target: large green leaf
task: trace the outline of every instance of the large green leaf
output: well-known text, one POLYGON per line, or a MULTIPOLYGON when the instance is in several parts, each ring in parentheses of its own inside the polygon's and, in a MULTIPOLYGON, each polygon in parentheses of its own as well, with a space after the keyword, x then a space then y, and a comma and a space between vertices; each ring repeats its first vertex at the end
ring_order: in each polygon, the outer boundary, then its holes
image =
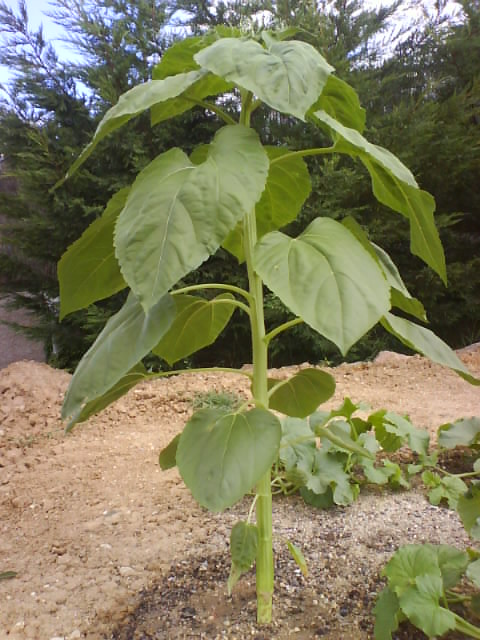
POLYGON ((452 369, 471 384, 480 385, 480 379, 476 378, 471 374, 458 357, 453 350, 430 330, 420 326, 406 319, 400 318, 389 313, 382 319, 382 324, 387 330, 398 338, 402 343, 427 357, 432 361, 452 369))
POLYGON ((281 435, 281 426, 274 414, 262 409, 254 409, 245 413, 233 413, 229 414, 217 409, 205 409, 195 413, 185 427, 179 440, 176 458, 181 476, 197 501, 203 506, 213 511, 221 511, 235 503, 251 490, 272 465, 278 454, 281 435))
POLYGON ((230 293, 222 294, 211 300, 207 300, 193 296, 183 295, 174 296, 177 314, 170 328, 157 346, 153 349, 154 353, 167 361, 170 365, 213 343, 226 326, 235 308, 231 303, 234 298, 230 293))
POLYGON ((339 78, 331 74, 328 78, 324 88, 320 96, 310 110, 311 113, 320 110, 324 111, 343 125, 356 130, 362 133, 365 127, 366 117, 366 110, 362 108, 356 91, 349 85, 339 78))
POLYGON ((460 419, 452 423, 445 424, 439 427, 438 432, 438 445, 445 448, 451 449, 457 446, 470 446, 478 443, 480 439, 480 417, 473 417, 468 419, 466 418, 460 419))
POLYGON ((383 409, 370 415, 368 419, 374 426, 377 439, 385 450, 390 452, 395 451, 399 448, 406 442, 414 452, 424 456, 428 455, 428 450, 430 437, 428 431, 417 428, 405 417, 399 415, 393 412, 387 412, 383 409))
POLYGON ((397 268, 390 256, 380 247, 370 241, 362 228, 354 218, 349 216, 342 220, 342 224, 351 232, 381 267, 390 287, 391 305, 423 321, 427 321, 426 313, 422 303, 411 296, 403 281, 397 268))
POLYGON ((311 45, 297 41, 279 42, 272 39, 268 41, 268 48, 264 48, 260 43, 250 40, 242 40, 234 38, 224 38, 195 54, 194 58, 202 67, 250 91, 266 104, 281 112, 291 114, 304 121, 306 112, 317 99, 333 69, 326 61, 311 45))
POLYGON ((72 312, 88 306, 94 302, 110 296, 124 288, 126 284, 121 274, 119 266, 114 253, 113 238, 114 228, 117 218, 125 204, 130 188, 124 188, 112 197, 108 203, 101 217, 93 222, 86 230, 79 239, 72 244, 63 255, 58 264, 58 276, 60 288, 60 319, 72 312))
POLYGON ((194 61, 194 56, 197 52, 213 43, 217 39, 214 33, 210 33, 200 36, 183 38, 173 43, 163 54, 160 62, 153 68, 152 75, 152 79, 157 80, 162 80, 170 76, 200 69, 199 65, 194 61))
POLYGON ((329 373, 315 369, 303 369, 288 379, 280 382, 276 385, 269 401, 270 408, 292 417, 304 418, 314 412, 320 404, 328 400, 335 393, 335 380, 329 373))
POLYGON ((454 613, 440 605, 440 600, 443 596, 443 586, 441 578, 435 575, 430 574, 426 574, 417 577, 415 581, 415 586, 408 587, 399 597, 399 603, 403 611, 412 623, 421 630, 430 638, 440 636, 456 627, 456 619, 454 613))
POLYGON ((312 222, 296 240, 276 231, 268 234, 256 245, 254 259, 255 269, 267 285, 295 314, 299 316, 313 328, 336 344, 343 354, 379 320, 390 307, 389 288, 381 270, 375 261, 347 229, 336 221, 326 218, 318 218, 312 222))
POLYGON ((175 306, 171 296, 165 296, 146 314, 135 296, 131 293, 122 309, 108 321, 94 343, 82 358, 72 378, 66 394, 62 410, 62 417, 70 420, 70 425, 77 422, 83 411, 92 402, 101 398, 114 387, 156 345, 168 329, 175 316, 175 306))
POLYGON ((358 156, 365 165, 371 176, 374 195, 382 203, 407 217, 410 221, 411 251, 422 259, 439 274, 443 281, 446 282, 446 268, 443 250, 434 220, 435 203, 433 197, 427 192, 420 190, 411 172, 391 153, 385 149, 369 142, 356 130, 344 126, 324 111, 315 111, 313 118, 327 126, 336 140, 335 151, 348 154, 353 157, 358 156))
POLYGON ((79 414, 74 416, 67 426, 67 432, 71 430, 75 424, 85 421, 91 416, 99 412, 119 398, 124 395, 139 382, 143 381, 150 376, 141 362, 136 365, 127 373, 112 387, 102 395, 84 405, 79 414))
MULTIPOLYGON (((311 182, 308 169, 303 159, 297 156, 289 156, 289 149, 267 146, 265 149, 271 161, 283 157, 282 161, 270 163, 267 181, 263 193, 255 208, 257 224, 257 239, 261 238, 268 232, 281 228, 296 218, 311 190, 311 182)), ((240 222, 226 239, 222 246, 237 257, 240 262, 244 261, 243 238, 243 226, 240 222)))
POLYGON ((149 309, 178 281, 214 253, 240 219, 253 208, 263 192, 268 171, 268 158, 254 131, 241 125, 220 128, 211 145, 207 161, 195 166, 181 150, 173 149, 159 156, 138 175, 125 206, 117 222, 115 240, 117 256, 125 279, 139 298, 145 309, 149 309))
POLYGON ((415 585, 416 577, 428 574, 432 574, 441 578, 441 572, 438 563, 438 556, 433 545, 427 544, 409 544, 403 546, 396 552, 385 566, 382 573, 387 577, 390 588, 399 596, 409 587, 415 585))
POLYGON ((125 124, 131 119, 156 104, 177 97, 206 74, 202 69, 169 77, 162 80, 153 80, 137 86, 123 94, 116 105, 109 109, 99 124, 92 140, 82 152, 70 168, 66 177, 70 177, 91 154, 99 142, 112 132, 125 124))

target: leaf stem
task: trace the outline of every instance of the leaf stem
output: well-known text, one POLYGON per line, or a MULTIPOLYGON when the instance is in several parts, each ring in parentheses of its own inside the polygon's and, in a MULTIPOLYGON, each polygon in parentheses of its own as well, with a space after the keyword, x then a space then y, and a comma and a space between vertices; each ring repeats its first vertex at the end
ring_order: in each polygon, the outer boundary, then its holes
POLYGON ((475 639, 480 640, 480 628, 469 623, 465 619, 458 615, 454 613, 456 622, 456 630, 469 636, 475 639))
POLYGON ((207 101, 200 100, 196 100, 192 98, 185 98, 190 102, 198 106, 200 106, 208 110, 213 112, 217 115, 227 124, 231 125, 235 125, 238 123, 234 119, 222 110, 221 108, 214 104, 207 101))
POLYGON ((447 470, 440 468, 442 467, 435 466, 434 469, 439 472, 440 472, 449 477, 462 478, 467 478, 474 477, 480 475, 480 472, 476 471, 468 472, 457 474, 452 473, 447 471, 447 470))
POLYGON ((294 157, 300 157, 320 155, 326 155, 331 154, 335 152, 335 147, 333 146, 331 147, 326 147, 314 148, 302 150, 291 152, 275 158, 270 161, 270 165, 280 162, 288 160, 294 157))
POLYGON ((304 322, 301 318, 295 318, 280 325, 266 334, 264 340, 267 345, 271 342, 270 341, 282 332, 287 330, 295 326, 304 322))
POLYGON ((234 306, 242 310, 247 314, 250 315, 250 307, 243 303, 237 300, 222 299, 220 300, 212 300, 211 302, 214 304, 227 305, 234 306))
POLYGON ((173 296, 188 293, 193 291, 208 290, 208 289, 215 290, 220 290, 229 291, 235 293, 244 297, 247 301, 247 302, 251 303, 252 297, 249 292, 239 287, 233 285, 212 283, 208 284, 191 285, 169 292, 173 296))

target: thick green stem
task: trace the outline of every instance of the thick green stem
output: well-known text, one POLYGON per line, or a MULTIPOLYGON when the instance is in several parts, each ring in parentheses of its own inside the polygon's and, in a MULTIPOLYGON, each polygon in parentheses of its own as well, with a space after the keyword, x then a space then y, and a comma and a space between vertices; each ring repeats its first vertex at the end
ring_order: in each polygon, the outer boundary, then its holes
MULTIPOLYGON (((256 217, 254 208, 244 219, 244 249, 248 275, 250 299, 250 319, 252 339, 253 372, 252 391, 255 405, 262 408, 268 408, 268 387, 267 380, 268 358, 268 350, 265 338, 265 330, 262 281, 253 268, 253 254, 257 239, 256 217)), ((258 538, 256 565, 257 623, 262 624, 271 622, 274 575, 272 525, 272 507, 271 470, 269 469, 257 484, 256 519, 258 538)), ((239 121, 246 126, 250 126, 250 115, 252 107, 252 93, 242 96, 242 113, 239 121)))

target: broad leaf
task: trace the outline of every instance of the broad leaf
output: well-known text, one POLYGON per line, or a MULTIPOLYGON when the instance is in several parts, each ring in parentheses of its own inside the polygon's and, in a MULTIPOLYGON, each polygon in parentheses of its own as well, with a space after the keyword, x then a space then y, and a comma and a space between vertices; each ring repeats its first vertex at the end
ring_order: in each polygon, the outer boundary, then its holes
POLYGON ((332 489, 334 502, 339 505, 345 506, 352 503, 356 497, 356 492, 354 486, 349 483, 349 476, 344 470, 342 462, 337 457, 326 452, 317 449, 314 456, 313 465, 308 465, 308 461, 299 460, 296 467, 306 474, 306 480, 305 484, 306 488, 318 494, 324 494, 329 487, 332 489))
POLYGON ((72 244, 63 255, 58 264, 58 276, 60 288, 60 320, 68 314, 79 309, 87 307, 94 302, 108 297, 123 289, 126 285, 121 273, 114 251, 113 240, 114 227, 118 216, 125 204, 130 188, 124 188, 112 197, 108 203, 101 217, 93 222, 86 230, 79 239, 72 244))
POLYGON ((162 55, 161 61, 153 68, 152 77, 155 80, 162 80, 168 77, 183 73, 200 69, 199 65, 195 62, 194 55, 207 46, 213 43, 217 37, 212 33, 200 36, 183 38, 173 43, 162 55))
POLYGON ((382 203, 407 217, 410 221, 411 239, 411 251, 422 259, 439 274, 443 281, 446 282, 446 270, 444 253, 434 221, 435 202, 430 194, 420 190, 411 172, 391 153, 383 148, 368 142, 358 131, 344 126, 324 111, 315 111, 314 117, 329 128, 336 140, 335 151, 359 157, 371 175, 374 195, 382 203))
POLYGON ((332 488, 329 486, 326 491, 322 494, 318 494, 310 490, 304 486, 300 488, 300 494, 303 499, 305 503, 318 509, 325 510, 330 508, 335 505, 332 488))
POLYGON ((471 446, 477 444, 480 440, 480 417, 473 417, 471 418, 463 418, 452 423, 445 424, 439 427, 438 432, 438 442, 439 446, 450 449, 460 446, 471 446))
POLYGON ((268 234, 255 246, 254 265, 257 272, 267 285, 282 301, 289 308, 313 328, 336 344, 343 354, 379 320, 390 307, 389 288, 380 268, 350 232, 339 223, 329 218, 318 218, 312 222, 298 238, 293 239, 277 231, 268 234))
POLYGON ((314 455, 316 448, 316 444, 314 435, 307 421, 295 418, 287 418, 281 421, 282 435, 280 449, 280 459, 287 471, 293 469, 297 464, 300 459, 308 459, 310 466, 313 466, 314 455))
POLYGON ((442 544, 434 547, 436 551, 438 563, 441 571, 444 589, 451 589, 456 585, 464 574, 469 564, 469 554, 449 545, 442 544))
POLYGON ((381 411, 369 416, 369 420, 374 424, 377 438, 384 448, 389 451, 394 451, 406 441, 410 448, 416 453, 426 456, 428 451, 430 437, 428 431, 416 428, 408 419, 393 412, 387 412, 381 411), (394 449, 384 446, 384 442, 387 441, 387 433, 399 438, 399 445, 394 449))
POLYGON ((307 111, 318 98, 333 68, 325 60, 312 46, 304 42, 294 41, 282 42, 270 41, 267 50, 258 42, 233 38, 226 38, 220 40, 196 54, 194 58, 202 67, 250 91, 266 104, 281 112, 293 115, 303 120, 307 111))
POLYGON ((422 545, 418 544, 410 544, 401 547, 392 557, 381 572, 387 577, 390 588, 399 596, 409 587, 415 585, 416 577, 424 575, 432 574, 441 578, 441 572, 438 563, 438 555, 433 545, 427 544, 422 545))
POLYGON ((434 505, 439 505, 445 499, 448 503, 449 508, 456 510, 459 498, 465 494, 468 489, 468 487, 462 479, 454 476, 441 478, 438 474, 427 470, 422 475, 422 479, 425 485, 431 488, 428 495, 430 503, 434 505))
POLYGON ((92 140, 82 152, 70 168, 66 177, 70 177, 91 154, 99 142, 112 132, 125 124, 131 119, 158 103, 169 100, 178 96, 205 75, 205 71, 199 70, 168 77, 163 80, 153 80, 137 86, 123 94, 116 105, 109 109, 99 124, 92 140))
POLYGON ((145 309, 149 309, 181 278, 197 267, 215 252, 240 219, 254 207, 264 189, 268 168, 268 159, 253 129, 239 126, 224 126, 216 135, 210 147, 208 158, 203 164, 195 166, 181 150, 173 149, 159 156, 138 175, 125 206, 117 222, 115 239, 117 256, 125 278, 145 309))
POLYGON ((373 611, 375 616, 374 636, 376 640, 392 640, 392 633, 398 629, 399 623, 400 606, 396 594, 389 587, 385 587, 380 593, 378 597, 373 611))
POLYGON ((91 416, 99 412, 125 394, 138 383, 145 380, 150 376, 141 362, 135 366, 126 374, 112 387, 102 395, 87 403, 82 409, 79 415, 74 420, 72 419, 68 425, 66 431, 70 431, 76 423, 84 422, 91 416))
POLYGON ((78 421, 84 409, 92 402, 99 399, 114 388, 116 384, 124 378, 141 359, 151 351, 168 329, 175 315, 175 306, 170 296, 165 296, 146 314, 134 295, 130 294, 126 302, 119 312, 110 318, 94 343, 82 358, 72 378, 66 394, 62 410, 62 419, 69 419, 71 425, 78 421))
POLYGON ((349 216, 342 220, 342 224, 351 232, 376 261, 380 266, 391 288, 390 293, 392 306, 396 307, 417 318, 423 321, 427 321, 426 313, 422 303, 411 296, 403 281, 397 268, 388 254, 380 247, 370 241, 360 225, 351 217, 349 216))
POLYGON ((430 638, 440 636, 456 627, 456 619, 454 613, 438 604, 443 596, 443 586, 441 578, 435 575, 429 574, 417 576, 415 582, 415 586, 408 587, 399 597, 399 602, 402 610, 412 623, 421 630, 430 638))
POLYGON ((361 105, 356 91, 348 84, 339 78, 331 74, 328 78, 324 88, 319 98, 310 109, 311 113, 322 110, 343 125, 358 131, 362 133, 365 127, 366 117, 366 111, 361 105))
POLYGON ((176 456, 178 445, 179 440, 181 434, 177 434, 164 449, 160 452, 159 457, 159 462, 160 468, 164 471, 176 467, 176 456))
POLYGON ((335 393, 335 380, 329 373, 315 369, 303 369, 288 379, 280 382, 275 386, 272 394, 269 400, 269 407, 291 417, 304 418, 311 414, 322 403, 328 400, 335 393))
POLYGON ((457 510, 464 526, 469 535, 476 540, 480 540, 480 485, 472 484, 467 494, 459 498, 457 506, 457 510))
POLYGON ((472 384, 476 385, 480 385, 480 379, 473 377, 453 350, 431 331, 412 322, 406 319, 400 318, 389 313, 387 313, 382 321, 382 325, 391 333, 397 337, 403 344, 427 357, 434 362, 450 368, 457 372, 460 376, 472 384))
POLYGON ((205 409, 195 413, 183 430, 179 441, 176 458, 181 476, 197 501, 203 506, 213 511, 221 511, 235 503, 251 490, 273 463, 277 456, 281 437, 281 426, 277 418, 270 412, 260 409, 254 409, 248 412, 227 414, 221 410, 205 409))
POLYGON ((211 300, 207 300, 193 296, 183 295, 174 296, 177 314, 170 328, 157 346, 153 349, 154 353, 167 361, 170 365, 213 343, 226 326, 235 308, 230 302, 235 298, 229 293, 222 294, 211 300))
MULTIPOLYGON (((302 158, 290 155, 289 149, 267 146, 265 149, 270 160, 270 165, 266 185, 261 197, 255 208, 257 224, 257 239, 261 238, 268 232, 281 228, 290 222, 295 220, 311 190, 311 181, 307 166, 302 158)), ((236 256, 241 263, 244 259, 243 238, 243 226, 240 222, 223 243, 223 247, 236 256)), ((199 157, 198 150, 195 157, 199 157)))

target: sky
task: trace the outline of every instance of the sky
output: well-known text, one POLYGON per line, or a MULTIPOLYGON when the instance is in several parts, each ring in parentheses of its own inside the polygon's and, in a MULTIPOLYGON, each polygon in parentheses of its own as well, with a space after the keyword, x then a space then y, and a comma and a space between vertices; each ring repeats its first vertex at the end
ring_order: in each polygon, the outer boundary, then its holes
MULTIPOLYGON (((60 59, 65 61, 74 59, 75 55, 71 48, 65 43, 61 42, 62 30, 47 17, 44 13, 52 10, 52 6, 48 0, 26 0, 26 4, 30 21, 31 30, 36 30, 41 23, 43 24, 44 36, 47 41, 51 41, 60 59)), ((434 4, 434 0, 412 0, 408 3, 410 7, 406 13, 406 19, 419 18, 421 15, 421 10, 422 6, 430 7, 430 11, 434 4)), ((364 0, 364 7, 374 8, 380 5, 390 5, 394 0, 382 0, 381 2, 374 0, 364 0)), ((0 83, 6 82, 9 77, 9 70, 0 65, 0 83)), ((459 5, 452 0, 448 0, 447 7, 449 13, 458 13, 459 5)), ((11 8, 17 9, 18 5, 17 0, 2 0, 11 8)))

